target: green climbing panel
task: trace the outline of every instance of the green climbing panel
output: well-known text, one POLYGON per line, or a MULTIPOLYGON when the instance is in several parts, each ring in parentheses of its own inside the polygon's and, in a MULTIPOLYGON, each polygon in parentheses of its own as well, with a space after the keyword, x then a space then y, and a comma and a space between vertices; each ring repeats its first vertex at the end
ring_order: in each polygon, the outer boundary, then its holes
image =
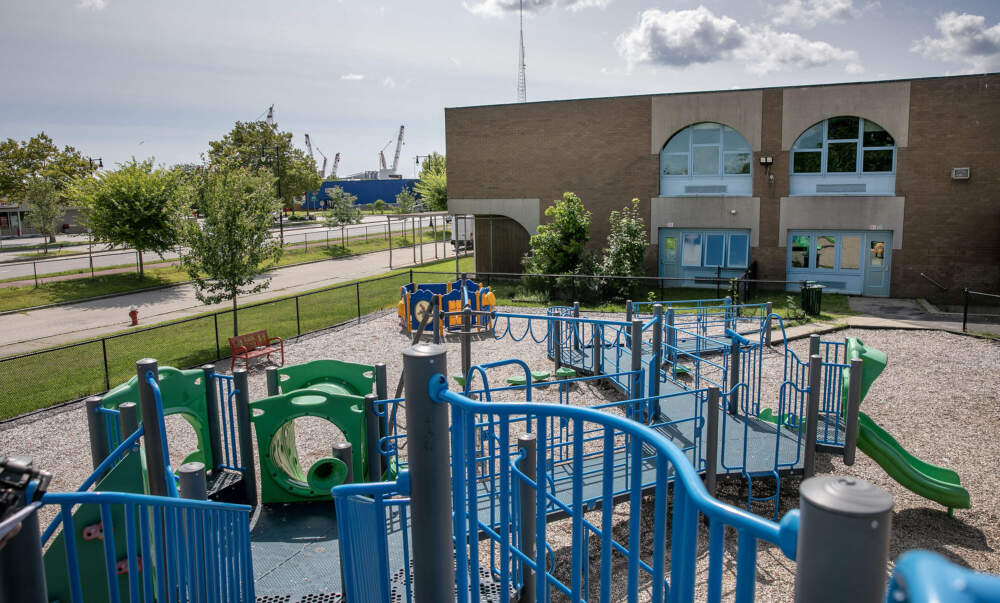
MULTIPOLYGON (((181 370, 167 366, 159 367, 159 382, 162 396, 164 416, 179 414, 192 426, 197 438, 197 448, 181 462, 202 462, 208 469, 215 466, 211 451, 204 380, 204 373, 201 369, 181 370)), ((103 407, 116 410, 120 404, 127 402, 135 402, 141 419, 137 382, 137 377, 133 376, 126 382, 110 390, 103 398, 103 407)), ((122 434, 125 438, 129 434, 122 434)))
MULTIPOLYGON (((76 507, 72 514, 78 557, 79 569, 84 603, 106 602, 110 600, 106 576, 104 541, 90 537, 101 522, 99 505, 87 504, 76 507)), ((143 452, 131 452, 120 460, 96 486, 94 491, 120 492, 138 494, 145 494, 143 452)), ((43 554, 49 601, 72 601, 67 570, 65 540, 61 529, 51 538, 49 547, 43 554)), ((112 505, 112 518, 116 559, 127 560, 127 550, 124 505, 112 505)), ((118 577, 118 586, 121 600, 127 601, 129 596, 127 566, 118 577)), ((137 520, 136 534, 140 534, 137 520)))
POLYGON ((321 359, 300 364, 283 367, 277 370, 280 393, 288 393, 294 390, 308 388, 318 384, 326 384, 340 386, 342 393, 363 396, 372 393, 374 382, 374 366, 351 363, 330 359, 321 359))
POLYGON ((265 504, 330 500, 330 488, 344 482, 347 475, 347 466, 343 461, 330 457, 319 459, 306 471, 302 468, 297 454, 294 420, 301 417, 316 417, 330 422, 340 430, 352 447, 352 469, 356 481, 361 481, 366 474, 367 441, 366 443, 363 397, 344 392, 344 385, 340 383, 318 383, 307 389, 299 389, 250 403, 251 420, 255 425, 261 476, 261 502, 265 504))

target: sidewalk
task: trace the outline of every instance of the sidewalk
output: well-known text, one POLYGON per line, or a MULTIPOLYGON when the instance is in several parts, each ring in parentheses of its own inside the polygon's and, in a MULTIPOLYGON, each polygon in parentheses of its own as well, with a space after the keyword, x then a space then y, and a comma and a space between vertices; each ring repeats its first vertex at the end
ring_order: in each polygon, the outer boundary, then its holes
MULTIPOLYGON (((138 306, 141 325, 147 325, 182 318, 214 310, 228 309, 232 304, 204 305, 195 298, 193 285, 188 284, 169 288, 123 295, 110 298, 0 316, 2 356, 14 355, 58 345, 92 338, 126 329, 129 325, 128 311, 131 305, 138 306)), ((261 293, 237 298, 240 305, 262 301, 351 280, 377 275, 388 270, 389 251, 274 269, 269 274, 272 278, 270 288, 261 293)), ((412 248, 393 251, 393 269, 414 266, 412 248)), ((424 244, 423 255, 425 261, 435 261, 434 244, 424 244)))

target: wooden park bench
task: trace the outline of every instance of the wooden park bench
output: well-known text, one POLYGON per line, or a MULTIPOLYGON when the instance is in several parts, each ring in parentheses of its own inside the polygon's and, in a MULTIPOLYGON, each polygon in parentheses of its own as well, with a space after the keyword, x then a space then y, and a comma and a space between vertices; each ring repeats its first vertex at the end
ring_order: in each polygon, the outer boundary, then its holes
POLYGON ((261 330, 229 338, 229 343, 231 350, 231 370, 235 368, 236 359, 243 359, 247 370, 249 370, 249 363, 251 359, 266 355, 268 361, 273 362, 270 354, 280 352, 281 360, 280 365, 284 365, 284 354, 283 339, 279 337, 269 338, 266 330, 261 330))

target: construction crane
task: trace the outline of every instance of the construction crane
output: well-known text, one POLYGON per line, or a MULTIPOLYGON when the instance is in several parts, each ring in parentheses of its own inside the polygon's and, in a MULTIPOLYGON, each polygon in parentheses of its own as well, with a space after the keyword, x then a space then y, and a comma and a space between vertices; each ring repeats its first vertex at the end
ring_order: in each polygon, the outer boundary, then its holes
POLYGON ((322 166, 320 170, 320 174, 321 178, 325 179, 326 169, 327 164, 328 160, 325 154, 321 150, 317 145, 316 150, 323 158, 322 166))
POLYGON ((378 153, 379 161, 379 171, 387 171, 387 163, 385 157, 384 152, 392 142, 391 138, 382 148, 378 153))
POLYGON ((398 172, 398 166, 401 152, 401 148, 403 144, 404 130, 404 125, 401 125, 399 131, 396 148, 391 170, 394 174, 398 172))
POLYGON ((396 148, 394 158, 390 168, 387 163, 384 152, 392 142, 391 138, 379 152, 379 164, 378 177, 379 179, 399 177, 398 170, 399 160, 403 143, 404 130, 404 126, 401 124, 396 143, 396 148))
MULTIPOLYGON (((305 143, 306 147, 309 152, 310 156, 315 162, 315 158, 311 141, 310 136, 307 132, 304 136, 305 136, 305 143)), ((322 167, 319 171, 320 178, 323 178, 325 173, 326 159, 324 155, 324 162, 322 167)), ((321 150, 320 152, 321 156, 322 154, 321 150)), ((318 148, 315 150, 319 150, 318 148)))
POLYGON ((332 179, 337 177, 337 172, 341 155, 338 151, 335 155, 330 175, 332 179))
POLYGON ((269 125, 274 125, 274 105, 272 104, 267 108, 266 123, 269 125))

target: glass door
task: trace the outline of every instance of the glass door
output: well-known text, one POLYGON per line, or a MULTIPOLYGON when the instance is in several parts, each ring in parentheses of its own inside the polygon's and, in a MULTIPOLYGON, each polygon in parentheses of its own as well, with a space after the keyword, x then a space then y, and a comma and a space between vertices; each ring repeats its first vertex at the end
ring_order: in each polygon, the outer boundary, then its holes
POLYGON ((890 296, 890 266, 892 245, 891 232, 872 232, 867 235, 864 249, 866 254, 865 264, 864 295, 877 296, 890 296))
MULTIPOLYGON (((678 264, 680 259, 679 246, 676 232, 672 232, 665 229, 660 229, 659 254, 659 276, 663 277, 674 278, 678 276, 678 264)), ((669 287, 669 282, 664 284, 669 287)))

